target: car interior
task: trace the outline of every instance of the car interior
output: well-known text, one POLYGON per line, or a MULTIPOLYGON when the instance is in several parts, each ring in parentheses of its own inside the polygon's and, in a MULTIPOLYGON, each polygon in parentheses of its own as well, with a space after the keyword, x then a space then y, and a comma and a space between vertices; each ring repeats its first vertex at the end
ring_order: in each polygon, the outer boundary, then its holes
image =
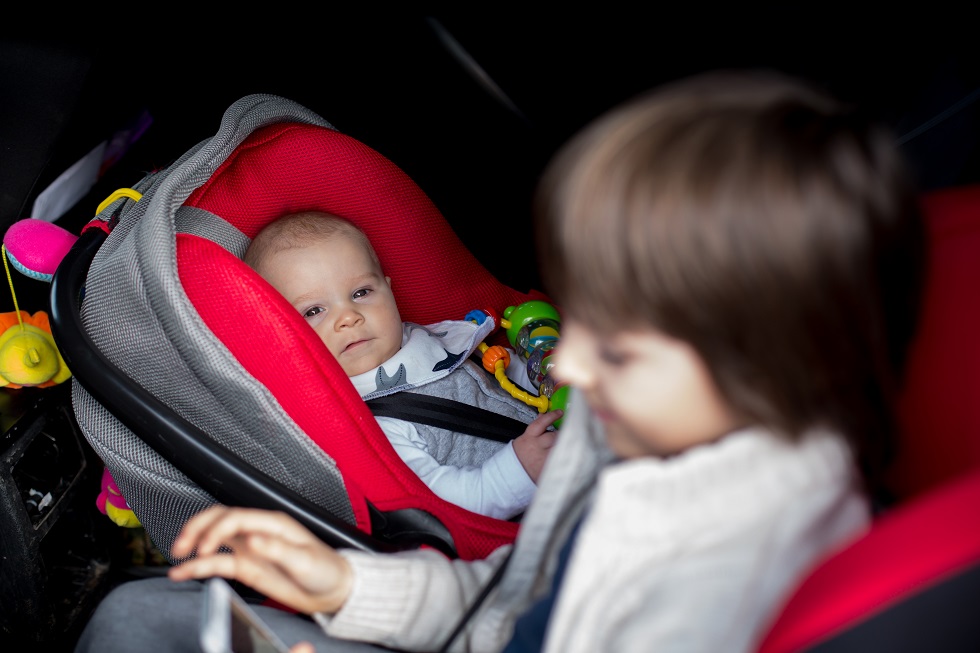
MULTIPOLYGON (((722 68, 771 69, 801 75, 858 104, 892 128, 917 177, 927 226, 929 261, 925 300, 898 411, 901 448, 889 474, 894 497, 866 534, 819 562, 773 619, 759 653, 855 651, 976 651, 980 645, 980 626, 974 616, 980 589, 980 299, 980 60, 965 33, 966 15, 859 16, 827 7, 789 8, 777 4, 723 9, 706 25, 702 8, 581 12, 492 8, 481 13, 401 9, 384 15, 347 15, 231 16, 191 25, 171 10, 128 26, 117 14, 91 15, 104 28, 97 34, 36 19, 0 25, 0 232, 26 219, 40 219, 80 237, 50 276, 27 276, 9 268, 0 311, 52 315, 53 339, 76 379, 45 386, 0 388, 0 648, 69 651, 105 592, 127 580, 164 574, 169 563, 164 539, 148 528, 119 526, 96 508, 107 463, 82 431, 77 385, 164 459, 220 500, 289 510, 332 544, 386 548, 364 531, 389 529, 399 546, 446 541, 444 525, 373 511, 351 530, 278 478, 269 478, 206 444, 208 437, 155 405, 132 380, 114 376, 77 317, 87 271, 102 242, 88 226, 130 201, 112 194, 169 167, 216 135, 229 108, 246 97, 283 97, 316 114, 410 182, 449 226, 435 246, 462 247, 480 274, 493 279, 492 301, 505 304, 545 295, 531 233, 531 201, 539 174, 557 147, 594 117, 651 87, 698 71, 722 68)), ((454 260, 436 261, 439 250, 420 244, 414 270, 439 282, 453 270, 454 260)), ((452 301, 466 307, 468 297, 459 291, 452 301)), ((515 530, 505 525, 495 536, 512 537, 515 530)), ((427 502, 430 513, 453 516, 427 502)), ((483 552, 479 542, 465 556, 483 552)))

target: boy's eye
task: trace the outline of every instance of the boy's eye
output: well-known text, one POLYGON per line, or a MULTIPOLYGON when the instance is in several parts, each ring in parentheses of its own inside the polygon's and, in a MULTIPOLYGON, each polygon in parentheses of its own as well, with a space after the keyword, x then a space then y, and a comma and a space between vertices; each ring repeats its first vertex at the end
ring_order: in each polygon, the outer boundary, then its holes
POLYGON ((599 348, 599 354, 600 360, 610 365, 617 366, 625 364, 629 357, 625 354, 605 346, 599 348))
POLYGON ((352 299, 359 299, 365 297, 370 294, 371 290, 367 288, 363 288, 356 291, 352 294, 352 299))
POLYGON ((321 313, 325 310, 323 307, 317 306, 309 309, 304 312, 303 317, 306 318, 310 318, 315 316, 321 313))

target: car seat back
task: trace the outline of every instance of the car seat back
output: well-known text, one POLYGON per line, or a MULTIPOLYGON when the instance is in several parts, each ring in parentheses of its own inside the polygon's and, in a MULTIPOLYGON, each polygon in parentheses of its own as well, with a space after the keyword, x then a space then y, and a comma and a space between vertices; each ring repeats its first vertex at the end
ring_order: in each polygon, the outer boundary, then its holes
POLYGON ((927 275, 920 325, 911 349, 899 410, 901 444, 898 457, 890 471, 890 480, 897 502, 876 519, 870 530, 826 557, 804 579, 778 615, 759 648, 759 653, 847 652, 980 651, 980 621, 975 617, 980 600, 980 402, 980 272, 980 185, 932 191, 922 199, 929 241, 927 275))
MULTIPOLYGON (((536 292, 522 293, 503 285, 468 251, 426 195, 397 166, 376 151, 337 130, 319 116, 286 98, 260 94, 243 97, 226 111, 217 134, 193 148, 168 168, 148 175, 129 191, 105 203, 97 217, 110 233, 94 257, 85 280, 80 319, 96 347, 131 380, 248 465, 361 531, 372 532, 372 508, 386 513, 409 509, 424 510, 448 528, 459 557, 479 557, 515 537, 517 524, 476 515, 436 497, 400 460, 339 365, 296 311, 240 259, 252 237, 267 223, 285 213, 316 208, 354 221, 371 238, 393 287, 404 320, 422 323, 461 318, 476 307, 496 310, 544 296, 536 292)), ((186 519, 217 501, 91 395, 82 381, 73 379, 73 404, 81 430, 105 462, 136 515, 164 556, 186 519)))

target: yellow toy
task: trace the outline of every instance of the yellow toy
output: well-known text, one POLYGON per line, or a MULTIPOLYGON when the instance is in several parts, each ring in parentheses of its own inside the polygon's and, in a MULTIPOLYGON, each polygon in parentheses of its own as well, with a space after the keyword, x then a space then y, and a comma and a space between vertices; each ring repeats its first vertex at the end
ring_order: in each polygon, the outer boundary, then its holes
POLYGON ((24 386, 49 387, 60 383, 70 378, 71 374, 54 342, 47 314, 43 311, 36 312, 33 316, 24 311, 18 310, 0 314, 0 387, 19 388, 24 386))
POLYGON ((0 314, 0 387, 19 388, 26 386, 45 387, 56 385, 70 378, 71 374, 54 341, 47 312, 38 311, 32 315, 19 309, 8 264, 7 252, 5 244, 1 248, 3 256, 4 267, 14 303, 15 311, 0 314))
POLYGON ((109 470, 105 467, 101 481, 102 488, 96 502, 98 509, 117 525, 127 528, 135 528, 141 526, 140 522, 122 495, 109 470))

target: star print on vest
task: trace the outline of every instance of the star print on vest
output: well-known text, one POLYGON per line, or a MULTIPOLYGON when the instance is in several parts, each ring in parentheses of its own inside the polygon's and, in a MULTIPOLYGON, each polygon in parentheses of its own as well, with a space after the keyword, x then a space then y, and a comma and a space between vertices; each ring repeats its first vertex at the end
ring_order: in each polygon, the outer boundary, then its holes
POLYGON ((350 378, 360 395, 366 400, 421 386, 445 377, 464 363, 467 358, 492 331, 495 326, 492 320, 486 320, 481 326, 469 321, 442 321, 431 325, 421 325, 407 322, 403 324, 402 346, 393 356, 378 367, 350 378))
POLYGON ((464 351, 458 354, 453 354, 448 351, 444 350, 447 355, 446 358, 436 364, 431 370, 435 372, 444 370, 454 368, 464 355, 464 351))
POLYGON ((401 363, 395 375, 389 377, 382 366, 377 369, 376 388, 379 391, 396 387, 405 383, 407 376, 405 365, 401 363))

